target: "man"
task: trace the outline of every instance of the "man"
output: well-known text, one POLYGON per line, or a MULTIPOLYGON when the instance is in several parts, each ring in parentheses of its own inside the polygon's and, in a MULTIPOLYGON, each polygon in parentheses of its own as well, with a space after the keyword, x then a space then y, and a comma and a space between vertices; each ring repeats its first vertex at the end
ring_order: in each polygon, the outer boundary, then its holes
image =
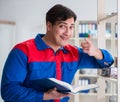
POLYGON ((76 17, 75 13, 70 9, 62 5, 58 4, 54 6, 47 12, 46 17, 46 27, 47 31, 45 35, 41 34, 38 34, 35 39, 31 39, 24 42, 18 44, 13 48, 8 57, 4 67, 2 79, 1 89, 1 93, 2 97, 5 102, 68 102, 68 101, 70 94, 63 94, 59 92, 55 91, 58 90, 55 88, 48 90, 41 88, 37 85, 33 85, 35 84, 30 81, 32 80, 44 78, 50 78, 52 77, 66 82, 71 83, 77 70, 81 68, 101 68, 108 67, 113 64, 113 59, 109 53, 105 50, 101 49, 95 47, 89 39, 85 39, 87 40, 81 44, 82 48, 79 48, 68 44, 69 39, 72 37, 74 30, 75 25, 76 17))

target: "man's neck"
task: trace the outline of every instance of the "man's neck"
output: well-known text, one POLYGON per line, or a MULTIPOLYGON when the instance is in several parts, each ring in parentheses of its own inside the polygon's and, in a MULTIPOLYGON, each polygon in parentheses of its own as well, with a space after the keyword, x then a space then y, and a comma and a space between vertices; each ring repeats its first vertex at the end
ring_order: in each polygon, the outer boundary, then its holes
POLYGON ((41 39, 47 44, 45 45, 47 45, 51 47, 54 51, 54 52, 58 52, 56 51, 58 50, 62 47, 58 46, 54 46, 56 45, 52 43, 51 40, 48 39, 46 35, 41 39))

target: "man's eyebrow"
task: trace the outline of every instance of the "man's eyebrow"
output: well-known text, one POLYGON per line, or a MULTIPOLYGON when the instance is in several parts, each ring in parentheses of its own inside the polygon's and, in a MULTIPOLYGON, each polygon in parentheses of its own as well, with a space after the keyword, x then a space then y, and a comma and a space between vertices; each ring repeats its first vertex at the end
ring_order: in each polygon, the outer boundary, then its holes
MULTIPOLYGON (((59 21, 56 23, 60 24, 64 24, 67 25, 67 23, 63 21, 59 21)), ((74 23, 70 25, 76 25, 74 23)))

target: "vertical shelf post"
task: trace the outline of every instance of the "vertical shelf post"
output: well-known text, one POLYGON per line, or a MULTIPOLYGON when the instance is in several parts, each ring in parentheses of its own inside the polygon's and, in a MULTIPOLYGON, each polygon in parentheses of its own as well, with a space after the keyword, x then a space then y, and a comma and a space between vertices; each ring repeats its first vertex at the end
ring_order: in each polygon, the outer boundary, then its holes
MULTIPOLYGON (((97 0, 97 9, 98 7, 97 12, 98 27, 98 33, 97 31, 98 35, 98 47, 101 48, 105 49, 106 48, 105 35, 105 21, 101 22, 99 22, 99 20, 105 17, 105 0, 97 0)), ((103 79, 99 77, 98 79, 98 83, 99 87, 97 94, 97 102, 105 102, 105 83, 104 79, 103 79)), ((98 69, 98 73, 99 75, 99 71, 98 69)))
POLYGON ((120 0, 118 0, 118 102, 120 102, 120 0))
POLYGON ((97 0, 97 9, 98 7, 97 11, 97 15, 98 19, 97 17, 98 23, 98 47, 101 48, 105 49, 106 48, 105 44, 106 46, 105 41, 105 22, 99 22, 99 20, 106 16, 105 13, 105 0, 97 0), (101 6, 102 6, 102 7, 101 8, 101 6))

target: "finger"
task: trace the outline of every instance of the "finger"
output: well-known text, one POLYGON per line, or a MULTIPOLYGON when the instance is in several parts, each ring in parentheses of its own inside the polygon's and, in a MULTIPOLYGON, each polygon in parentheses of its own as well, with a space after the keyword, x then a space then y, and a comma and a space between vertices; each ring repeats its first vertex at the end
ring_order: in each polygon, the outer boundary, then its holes
POLYGON ((89 44, 88 43, 84 43, 80 45, 84 48, 89 48, 89 44))
POLYGON ((90 39, 91 38, 85 38, 85 41, 91 45, 92 43, 90 39))
POLYGON ((54 90, 57 91, 57 89, 58 88, 54 87, 54 90))
POLYGON ((81 40, 82 43, 86 43, 86 42, 85 38, 81 40))
POLYGON ((87 49, 83 49, 83 51, 84 53, 88 53, 90 51, 87 49))
POLYGON ((90 45, 89 43, 82 43, 81 46, 83 50, 85 49, 89 49, 90 45))
POLYGON ((72 95, 68 94, 61 94, 60 99, 63 99, 65 97, 70 97, 72 95))

